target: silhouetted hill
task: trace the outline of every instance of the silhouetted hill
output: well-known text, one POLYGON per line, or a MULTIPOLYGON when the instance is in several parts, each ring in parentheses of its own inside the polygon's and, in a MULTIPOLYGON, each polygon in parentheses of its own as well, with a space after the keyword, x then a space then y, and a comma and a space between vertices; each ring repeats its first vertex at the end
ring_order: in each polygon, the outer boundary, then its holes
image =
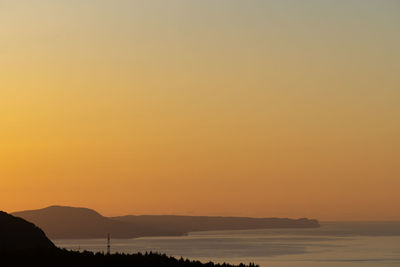
POLYGON ((9 249, 19 250, 30 249, 54 249, 55 245, 48 239, 43 231, 32 223, 28 222, 21 218, 15 217, 11 215, 4 212, 0 211, 0 250, 9 249))
POLYGON ((273 218, 219 217, 195 216, 163 216, 151 215, 135 216, 131 215, 111 218, 105 217, 93 210, 85 208, 78 208, 58 206, 52 206, 44 209, 16 212, 12 214, 21 217, 36 224, 44 230, 50 238, 56 239, 69 238, 73 239, 88 238, 105 238, 108 232, 114 238, 131 238, 145 236, 183 235, 193 231, 224 230, 239 230, 273 228, 306 228, 319 227, 317 220, 301 219, 273 218))
POLYGON ((51 239, 62 239, 66 238, 75 239, 98 238, 105 238, 109 232, 113 238, 131 238, 143 236, 166 235, 177 235, 182 233, 177 231, 165 232, 162 227, 150 226, 144 224, 132 222, 125 222, 105 217, 93 210, 85 208, 80 208, 60 206, 53 206, 42 209, 17 212, 13 213, 13 215, 23 218, 34 223, 43 229, 51 239))

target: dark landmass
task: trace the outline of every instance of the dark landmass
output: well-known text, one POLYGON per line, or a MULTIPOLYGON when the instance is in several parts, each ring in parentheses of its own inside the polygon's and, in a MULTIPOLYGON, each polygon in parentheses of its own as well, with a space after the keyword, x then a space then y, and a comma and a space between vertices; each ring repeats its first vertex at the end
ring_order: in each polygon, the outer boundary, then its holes
POLYGON ((47 208, 35 210, 16 212, 13 215, 23 218, 34 223, 44 230, 49 237, 53 239, 74 239, 105 238, 108 232, 114 238, 131 238, 147 236, 171 236, 184 235, 189 232, 200 231, 227 230, 242 230, 255 229, 278 228, 314 228, 320 226, 317 220, 304 219, 270 218, 223 217, 191 216, 178 216, 148 215, 136 216, 132 215, 117 217, 105 217, 93 210, 85 208, 80 208, 56 206, 52 206, 47 208))
MULTIPOLYGON (((187 266, 189 267, 196 266, 200 267, 205 266, 224 266, 228 267, 234 265, 224 264, 204 263, 182 259, 178 259, 161 254, 156 253, 136 254, 109 254, 99 253, 70 251, 58 248, 48 239, 42 230, 33 224, 22 219, 8 214, 4 212, 0 212, 0 266, 99 266, 111 266, 115 267, 124 266, 187 266)), ((257 265, 251 264, 248 267, 257 265)), ((242 264, 238 266, 246 266, 242 264)))
POLYGON ((204 263, 197 261, 193 261, 186 259, 176 259, 176 258, 157 253, 153 253, 121 254, 117 253, 113 254, 95 253, 86 251, 82 252, 70 251, 59 249, 55 251, 32 250, 18 251, 0 252, 0 262, 1 266, 10 267, 42 266, 61 267, 75 267, 79 266, 86 267, 104 267, 157 267, 230 267, 247 267, 259 267, 253 263, 247 265, 241 264, 237 265, 233 265, 225 263, 221 264, 216 264, 212 262, 204 263))
POLYGON ((13 216, 4 212, 0 211, 0 250, 11 249, 11 250, 38 249, 55 249, 56 247, 46 236, 44 232, 40 228, 36 227, 33 223, 28 222, 23 219, 13 216))
POLYGON ((179 229, 168 231, 163 227, 159 225, 151 226, 144 224, 132 222, 125 222, 105 217, 93 210, 85 208, 79 208, 56 206, 52 206, 43 209, 18 212, 12 214, 34 223, 44 230, 49 237, 53 239, 78 239, 105 238, 108 233, 114 238, 132 238, 144 236, 171 235, 182 235, 183 233, 179 229))

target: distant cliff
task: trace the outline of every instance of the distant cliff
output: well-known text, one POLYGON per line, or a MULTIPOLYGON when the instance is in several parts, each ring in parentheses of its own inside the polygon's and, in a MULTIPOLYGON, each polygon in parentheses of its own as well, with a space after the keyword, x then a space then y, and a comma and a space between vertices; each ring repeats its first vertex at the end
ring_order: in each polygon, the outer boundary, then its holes
POLYGON ((131 215, 111 218, 105 217, 93 210, 85 208, 80 208, 56 206, 52 206, 47 208, 36 210, 17 212, 13 213, 13 215, 23 218, 34 223, 43 229, 49 237, 54 239, 71 238, 75 239, 86 238, 103 238, 109 233, 115 238, 130 238, 148 236, 160 236, 183 235, 195 231, 226 230, 241 230, 254 229, 277 228, 308 228, 319 227, 318 221, 306 219, 268 218, 224 217, 190 216, 165 216, 149 215, 137 216, 131 215))

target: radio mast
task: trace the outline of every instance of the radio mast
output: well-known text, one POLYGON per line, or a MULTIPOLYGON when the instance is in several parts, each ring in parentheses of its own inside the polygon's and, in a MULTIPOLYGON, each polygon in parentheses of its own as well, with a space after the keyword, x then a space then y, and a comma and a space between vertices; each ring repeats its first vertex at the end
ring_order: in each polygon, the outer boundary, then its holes
POLYGON ((111 249, 110 235, 108 232, 107 239, 107 253, 109 256, 111 249))

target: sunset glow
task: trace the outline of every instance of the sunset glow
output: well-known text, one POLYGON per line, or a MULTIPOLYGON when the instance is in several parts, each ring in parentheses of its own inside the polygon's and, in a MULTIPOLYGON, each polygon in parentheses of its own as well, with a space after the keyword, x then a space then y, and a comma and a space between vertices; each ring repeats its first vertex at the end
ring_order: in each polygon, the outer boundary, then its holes
POLYGON ((309 218, 324 220, 400 220, 400 1, 394 1, 133 1, 7 1, 0 1, 0 201, 2 210, 11 211, 42 208, 51 205, 79 206, 92 208, 108 216, 127 214, 163 214, 309 218))

